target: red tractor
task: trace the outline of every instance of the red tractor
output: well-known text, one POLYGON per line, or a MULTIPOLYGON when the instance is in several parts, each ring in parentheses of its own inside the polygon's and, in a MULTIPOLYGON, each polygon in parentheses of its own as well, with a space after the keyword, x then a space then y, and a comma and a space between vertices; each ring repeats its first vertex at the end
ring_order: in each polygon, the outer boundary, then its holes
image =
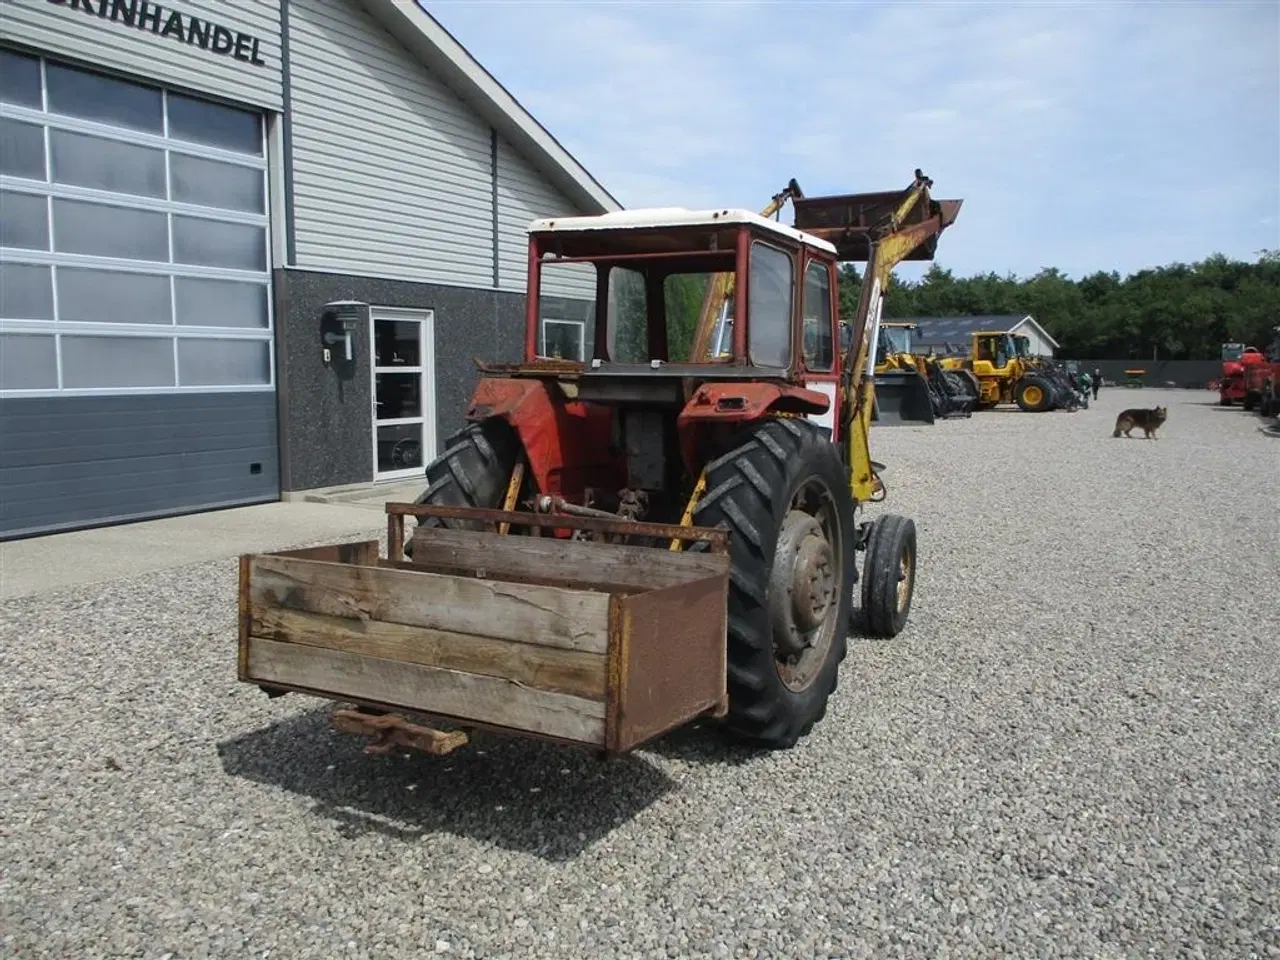
POLYGON ((887 639, 904 629, 916 581, 916 526, 906 515, 862 512, 885 499, 884 466, 870 458, 869 434, 876 397, 875 355, 884 293, 897 263, 933 259, 939 236, 957 217, 961 200, 934 200, 920 170, 906 190, 807 198, 792 194, 794 227, 741 209, 653 209, 536 220, 529 229, 525 356, 515 363, 484 363, 461 429, 425 471, 427 488, 413 504, 388 503, 387 556, 374 539, 241 558, 239 677, 275 695, 292 691, 356 704, 360 709, 334 715, 344 730, 375 735, 374 752, 408 744, 439 754, 454 749, 473 727, 546 738, 617 755, 698 716, 717 718, 727 733, 766 747, 790 748, 824 717, 852 631, 887 639), (595 303, 589 346, 577 360, 547 357, 542 326, 582 295, 595 303), (846 312, 838 295, 838 263, 865 262, 858 304, 846 312), (441 731, 401 718, 398 711, 448 721, 464 730, 441 731), (420 519, 406 543, 404 517, 420 519))
POLYGON ((1254 362, 1245 366, 1243 370, 1244 395, 1242 403, 1245 410, 1256 409, 1262 417, 1280 416, 1280 325, 1275 330, 1275 337, 1261 362, 1254 362))
POLYGON ((1261 351, 1254 347, 1236 343, 1227 343, 1222 345, 1222 375, 1219 385, 1220 405, 1227 406, 1239 401, 1246 410, 1250 410, 1256 405, 1257 395, 1250 396, 1247 385, 1247 374, 1254 367, 1265 365, 1266 359, 1261 351))

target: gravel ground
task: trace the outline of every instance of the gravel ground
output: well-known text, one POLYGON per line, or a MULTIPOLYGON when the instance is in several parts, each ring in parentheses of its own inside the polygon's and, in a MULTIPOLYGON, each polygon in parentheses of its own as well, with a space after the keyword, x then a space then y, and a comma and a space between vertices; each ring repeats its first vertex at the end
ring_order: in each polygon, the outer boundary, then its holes
POLYGON ((0 787, 0 942, 11 957, 542 957, 1280 957, 1280 615, 1274 587, 1280 579, 1280 440, 1260 433, 1258 417, 1215 407, 1208 392, 1105 389, 1094 408, 1074 414, 991 412, 926 428, 877 428, 873 455, 888 464, 889 508, 915 517, 924 551, 912 622, 896 641, 854 643, 829 717, 799 748, 777 755, 730 751, 693 729, 607 766, 567 749, 484 737, 452 758, 364 756, 360 740, 330 734, 322 701, 267 697, 234 681, 235 561, 222 561, 3 604, 4 774, 0 787), (1160 401, 1172 410, 1159 442, 1110 438, 1114 414, 1124 405, 1160 401))

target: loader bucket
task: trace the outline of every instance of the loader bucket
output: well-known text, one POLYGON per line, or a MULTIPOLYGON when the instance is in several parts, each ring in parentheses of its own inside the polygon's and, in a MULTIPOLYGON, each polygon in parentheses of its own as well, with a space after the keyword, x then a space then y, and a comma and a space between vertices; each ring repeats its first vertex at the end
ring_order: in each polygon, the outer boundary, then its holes
POLYGON ((935 423, 935 415, 927 381, 915 371, 900 370, 874 374, 874 390, 876 402, 874 421, 883 426, 930 424, 935 423))
MULTIPOLYGON (((792 199, 795 228, 833 243, 840 261, 866 261, 878 235, 906 195, 906 191, 883 192, 798 198, 792 199)), ((926 196, 913 207, 901 224, 900 228, 922 227, 921 242, 902 259, 909 261, 933 260, 939 237, 957 218, 963 200, 937 200, 926 196), (936 220, 936 231, 924 230, 924 224, 936 220)))

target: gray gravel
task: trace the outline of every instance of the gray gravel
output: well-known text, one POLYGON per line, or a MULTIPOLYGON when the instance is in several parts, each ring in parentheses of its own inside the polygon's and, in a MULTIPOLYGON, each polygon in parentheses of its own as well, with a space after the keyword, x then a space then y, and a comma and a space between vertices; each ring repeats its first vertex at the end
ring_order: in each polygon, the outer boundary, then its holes
POLYGON ((227 561, 3 604, 4 779, 0 782, 0 944, 13 957, 517 957, 1280 957, 1280 600, 1280 440, 1261 434, 1257 417, 1213 406, 1211 393, 1106 389, 1094 408, 1074 414, 987 413, 926 428, 876 429, 873 455, 889 465, 890 508, 916 518, 924 554, 912 623, 895 642, 855 642, 828 720, 794 751, 765 755, 726 750, 697 729, 607 766, 566 749, 486 738, 451 758, 364 756, 360 741, 329 733, 325 703, 294 696, 273 700, 235 681, 235 561, 227 561), (1124 405, 1159 401, 1172 409, 1159 442, 1110 438, 1114 414, 1124 405))

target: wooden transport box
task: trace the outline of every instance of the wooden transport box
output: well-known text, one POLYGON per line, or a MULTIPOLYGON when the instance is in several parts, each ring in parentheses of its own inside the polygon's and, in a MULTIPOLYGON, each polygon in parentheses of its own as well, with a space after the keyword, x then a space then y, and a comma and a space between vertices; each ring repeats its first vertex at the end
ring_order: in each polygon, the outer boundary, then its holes
MULTIPOLYGON (((726 599, 729 559, 725 552, 676 552, 656 548, 418 527, 412 562, 383 558, 376 540, 241 557, 239 679, 259 686, 447 720, 456 724, 540 737, 619 754, 707 712, 718 716, 726 709, 726 599)), ((392 536, 392 556, 399 556, 398 536, 392 536)))

